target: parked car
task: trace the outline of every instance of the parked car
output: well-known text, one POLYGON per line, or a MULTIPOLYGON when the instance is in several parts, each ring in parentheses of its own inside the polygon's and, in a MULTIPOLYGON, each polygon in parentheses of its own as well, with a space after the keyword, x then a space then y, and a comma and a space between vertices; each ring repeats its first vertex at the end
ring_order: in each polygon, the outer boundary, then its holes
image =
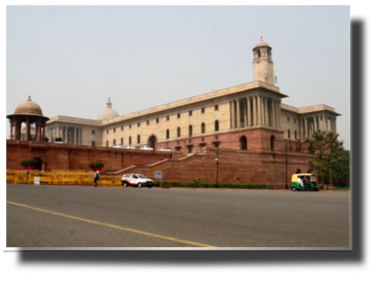
POLYGON ((153 148, 147 145, 144 145, 139 148, 141 150, 153 150, 153 148))
POLYGON ((192 152, 188 154, 187 155, 187 156, 194 155, 194 154, 197 155, 202 155, 202 152, 197 151, 193 151, 195 152, 192 152))
POLYGON ((126 145, 121 148, 130 149, 136 149, 136 147, 131 145, 126 145))
POLYGON ((63 143, 63 139, 60 137, 56 137, 52 139, 54 140, 51 142, 56 143, 63 143))
POLYGON ((157 151, 163 151, 170 152, 173 150, 169 148, 158 148, 157 151))
POLYGON ((121 144, 115 144, 111 147, 114 148, 121 148, 124 146, 121 144))
POLYGON ((153 185, 153 181, 142 174, 136 173, 132 173, 130 174, 124 174, 121 179, 121 182, 124 187, 126 187, 131 186, 140 188, 142 187, 146 187, 151 188, 153 185))

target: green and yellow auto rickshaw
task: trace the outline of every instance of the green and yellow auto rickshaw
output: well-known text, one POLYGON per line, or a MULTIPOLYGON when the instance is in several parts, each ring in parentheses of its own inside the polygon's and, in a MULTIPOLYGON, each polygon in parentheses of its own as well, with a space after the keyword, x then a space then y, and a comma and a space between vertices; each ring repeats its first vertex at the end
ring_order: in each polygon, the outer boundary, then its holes
POLYGON ((314 174, 308 173, 302 173, 298 174, 293 174, 292 176, 291 183, 291 187, 292 191, 308 190, 312 190, 317 191, 319 190, 317 183, 317 181, 314 174), (298 178, 302 179, 299 182, 298 178))

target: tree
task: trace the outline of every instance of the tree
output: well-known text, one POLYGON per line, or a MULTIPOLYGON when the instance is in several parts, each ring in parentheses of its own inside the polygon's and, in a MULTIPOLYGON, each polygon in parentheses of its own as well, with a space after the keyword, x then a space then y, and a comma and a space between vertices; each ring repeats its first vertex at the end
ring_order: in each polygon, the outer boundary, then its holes
POLYGON ((348 153, 344 150, 342 141, 338 141, 339 134, 335 134, 331 132, 326 133, 319 130, 312 135, 312 139, 308 138, 306 141, 309 145, 309 149, 317 155, 316 159, 308 161, 308 167, 316 171, 318 176, 324 177, 330 175, 330 184, 332 184, 332 176, 341 180, 345 179, 349 177, 349 169, 346 169, 346 164, 348 167, 349 163, 350 152, 348 153))

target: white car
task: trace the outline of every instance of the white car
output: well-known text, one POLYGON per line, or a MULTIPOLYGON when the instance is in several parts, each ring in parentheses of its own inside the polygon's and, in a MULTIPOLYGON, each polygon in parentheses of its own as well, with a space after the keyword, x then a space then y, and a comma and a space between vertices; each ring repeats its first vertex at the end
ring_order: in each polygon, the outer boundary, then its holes
POLYGON ((121 182, 124 187, 126 187, 131 186, 140 188, 145 186, 149 188, 151 188, 153 185, 153 181, 142 174, 136 173, 132 173, 130 174, 124 174, 121 179, 121 182))
POLYGON ((141 150, 153 150, 153 148, 147 145, 144 145, 139 148, 141 150))
POLYGON ((169 148, 158 148, 157 151, 165 151, 170 152, 173 150, 169 148))
POLYGON ((115 144, 111 147, 114 148, 121 148, 124 146, 121 144, 115 144))
POLYGON ((194 151, 196 152, 192 152, 188 154, 187 155, 187 156, 194 155, 194 154, 197 155, 202 155, 202 152, 194 151))
POLYGON ((125 145, 127 146, 123 146, 122 148, 129 149, 135 149, 137 148, 131 145, 125 145))
POLYGON ((60 137, 55 137, 54 139, 53 137, 52 143, 63 143, 63 139, 60 137))

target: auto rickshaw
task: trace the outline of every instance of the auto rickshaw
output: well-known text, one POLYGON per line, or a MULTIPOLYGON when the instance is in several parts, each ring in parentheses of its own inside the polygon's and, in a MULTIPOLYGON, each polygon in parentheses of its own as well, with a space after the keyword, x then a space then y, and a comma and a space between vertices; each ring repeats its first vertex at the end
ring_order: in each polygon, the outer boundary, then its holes
POLYGON ((317 181, 314 174, 308 173, 301 173, 299 174, 293 174, 291 180, 291 187, 292 191, 308 190, 312 190, 317 191, 319 190, 317 183, 317 181), (303 179, 302 186, 298 183, 298 177, 300 177, 303 179), (307 183, 307 178, 309 179, 307 183))

